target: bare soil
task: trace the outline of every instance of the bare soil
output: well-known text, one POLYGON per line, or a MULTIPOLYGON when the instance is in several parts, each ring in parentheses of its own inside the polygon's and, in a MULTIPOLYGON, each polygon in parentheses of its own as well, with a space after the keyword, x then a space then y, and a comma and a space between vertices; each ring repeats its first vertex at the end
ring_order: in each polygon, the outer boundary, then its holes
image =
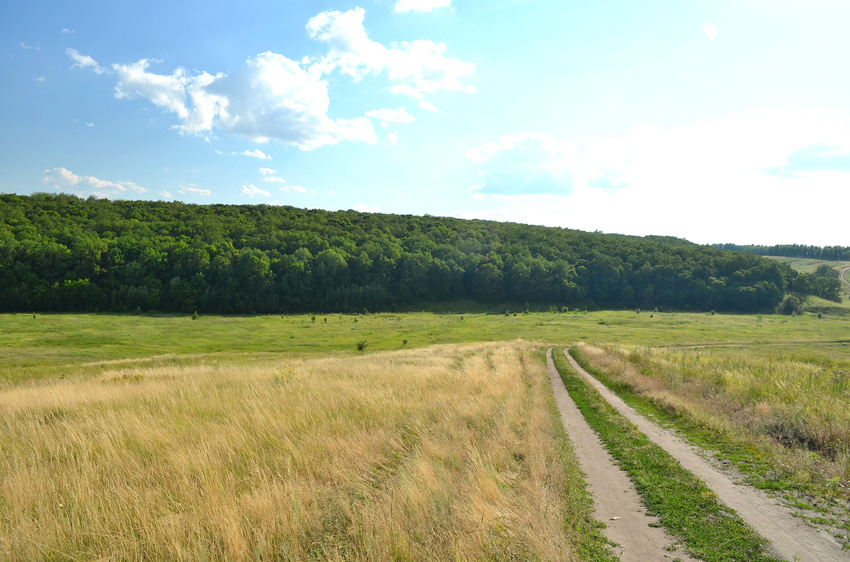
MULTIPOLYGON (((715 492, 722 503, 733 509, 762 536, 771 541, 771 555, 791 561, 833 561, 850 560, 850 551, 844 550, 839 542, 826 531, 815 528, 792 516, 790 511, 763 492, 740 483, 710 464, 704 457, 706 453, 684 441, 676 435, 641 416, 601 383, 582 369, 565 350, 566 356, 573 368, 582 376, 615 408, 651 440, 677 459, 682 466, 699 477, 715 492)), ((614 491, 619 491, 622 486, 618 484, 614 491)), ((582 446, 576 443, 576 450, 582 446)))
POLYGON ((649 516, 627 474, 618 467, 595 433, 586 421, 569 395, 554 365, 551 347, 547 352, 547 360, 555 401, 565 428, 571 440, 589 489, 594 498, 596 519, 607 525, 606 536, 617 545, 614 550, 622 562, 670 561, 677 558, 683 561, 696 561, 679 548, 671 548, 676 543, 662 528, 649 525, 658 522, 657 517, 649 516))

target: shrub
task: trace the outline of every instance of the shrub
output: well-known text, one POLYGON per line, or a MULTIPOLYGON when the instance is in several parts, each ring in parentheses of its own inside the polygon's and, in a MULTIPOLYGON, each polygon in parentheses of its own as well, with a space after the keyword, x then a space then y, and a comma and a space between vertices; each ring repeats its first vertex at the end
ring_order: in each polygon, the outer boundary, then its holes
POLYGON ((367 346, 368 345, 366 340, 362 340, 358 342, 357 341, 356 346, 357 350, 361 352, 364 351, 367 346))
POLYGON ((787 295, 779 305, 776 310, 777 313, 787 315, 793 315, 795 316, 802 311, 802 303, 799 298, 793 295, 787 295))

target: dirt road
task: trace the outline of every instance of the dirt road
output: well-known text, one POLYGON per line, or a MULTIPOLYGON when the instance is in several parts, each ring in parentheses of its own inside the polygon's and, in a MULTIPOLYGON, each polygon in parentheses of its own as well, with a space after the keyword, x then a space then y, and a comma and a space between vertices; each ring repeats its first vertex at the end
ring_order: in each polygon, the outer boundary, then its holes
POLYGON ((696 449, 671 433, 642 417, 602 384, 583 370, 565 350, 566 356, 573 368, 601 393, 605 399, 651 440, 677 459, 682 466, 699 477, 717 494, 720 501, 734 510, 760 534, 771 542, 772 555, 791 561, 814 562, 850 560, 850 551, 843 550, 840 544, 828 533, 812 528, 790 514, 787 509, 779 505, 763 492, 735 482, 728 476, 714 467, 701 456, 696 449))
POLYGON ((554 396, 563 423, 572 443, 595 503, 595 518, 607 525, 606 536, 618 545, 615 550, 622 562, 671 561, 675 556, 684 561, 695 561, 681 550, 673 552, 667 550, 675 541, 660 528, 648 526, 653 522, 657 522, 657 518, 648 516, 628 476, 614 462, 595 433, 588 424, 570 397, 554 365, 551 347, 547 352, 547 360, 554 396))

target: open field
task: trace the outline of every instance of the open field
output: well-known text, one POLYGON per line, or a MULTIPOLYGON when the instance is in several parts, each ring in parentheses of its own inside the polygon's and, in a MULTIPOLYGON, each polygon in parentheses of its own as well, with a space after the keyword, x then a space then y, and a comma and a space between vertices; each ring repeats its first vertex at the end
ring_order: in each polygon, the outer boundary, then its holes
POLYGON ((630 311, 603 311, 593 312, 494 314, 439 314, 423 313, 315 316, 315 321, 309 315, 240 317, 206 316, 194 321, 189 316, 73 315, 0 314, 0 386, 60 376, 94 377, 115 366, 115 361, 127 361, 126 366, 192 364, 212 359, 239 363, 257 361, 263 354, 276 355, 282 353, 306 356, 355 353, 357 342, 367 341, 367 351, 429 346, 435 344, 522 339, 543 342, 615 342, 659 346, 683 346, 728 344, 782 346, 786 351, 817 355, 850 357, 850 318, 829 315, 820 319, 810 313, 795 317, 630 311))
POLYGON ((553 412, 542 346, 583 341, 590 361, 610 377, 606 382, 645 412, 684 431, 694 441, 714 451, 756 485, 781 491, 806 516, 846 533, 848 391, 844 375, 850 371, 850 318, 842 315, 732 315, 629 310, 513 313, 429 313, 253 317, 121 315, 1 315, 0 320, 0 537, 1 559, 118 557, 160 559, 334 559, 525 558, 608 559, 573 455, 553 412))
POLYGON ((484 344, 446 346, 346 357, 298 359, 278 355, 236 368, 211 361, 203 365, 115 368, 89 380, 57 380, 34 387, 21 386, 0 392, 0 559, 219 560, 561 559, 603 559, 606 547, 589 521, 588 500, 567 444, 554 415, 546 369, 535 346, 516 341, 506 345, 484 344))

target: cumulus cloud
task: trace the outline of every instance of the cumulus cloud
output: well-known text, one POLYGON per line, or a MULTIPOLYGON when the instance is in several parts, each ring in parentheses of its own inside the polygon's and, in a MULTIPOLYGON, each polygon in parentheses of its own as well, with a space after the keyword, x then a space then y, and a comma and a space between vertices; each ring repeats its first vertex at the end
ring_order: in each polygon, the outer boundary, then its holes
POLYGON ((471 198, 486 209, 454 213, 463 217, 489 218, 633 234, 672 234, 703 243, 735 241, 742 243, 800 243, 832 245, 846 239, 839 206, 819 207, 817 213, 798 213, 787 206, 805 193, 806 200, 840 201, 850 182, 850 128, 835 116, 788 111, 765 113, 744 112, 689 127, 664 128, 643 124, 621 137, 604 139, 590 138, 567 141, 536 132, 506 136, 471 149, 466 155, 479 168, 479 180, 471 189, 471 198), (541 176, 540 169, 555 170, 541 176), (528 168, 521 166, 522 161, 532 162, 528 168))
POLYGON ((446 7, 449 7, 451 0, 397 0, 394 10, 397 13, 412 11, 428 12, 434 9, 446 7))
MULTIPOLYGON (((216 129, 262 144, 273 140, 305 150, 346 141, 375 144, 378 140, 371 119, 380 119, 384 122, 410 122, 414 119, 402 108, 372 110, 365 115, 351 118, 332 118, 328 115, 330 104, 327 76, 337 71, 358 81, 369 75, 385 75, 391 84, 389 91, 410 96, 420 101, 420 107, 433 111, 435 107, 424 99, 426 95, 443 90, 474 93, 474 87, 462 83, 463 79, 474 72, 475 64, 447 57, 445 45, 428 40, 417 40, 387 47, 370 39, 363 25, 365 12, 361 7, 344 12, 323 12, 307 21, 306 28, 310 37, 327 45, 327 54, 317 59, 305 57, 298 61, 270 51, 248 58, 243 65, 228 73, 189 72, 179 67, 169 73, 157 73, 151 67, 163 61, 143 59, 131 63, 111 65, 111 69, 117 78, 114 93, 118 99, 145 99, 178 119, 173 128, 183 134, 196 134, 210 138, 216 129)), ((106 71, 95 60, 69 48, 67 53, 78 67, 101 73, 106 71)))
POLYGON ((304 187, 296 185, 290 185, 288 186, 283 186, 279 188, 280 191, 291 192, 305 193, 307 191, 304 187))
POLYGON ((414 116, 407 113, 403 106, 396 109, 385 109, 371 110, 366 112, 366 116, 386 122, 403 123, 409 123, 414 121, 414 116))
POLYGON ((180 186, 178 192, 180 194, 188 195, 205 196, 212 196, 212 192, 210 190, 199 188, 194 184, 190 184, 190 186, 180 186))
POLYGON ((263 176, 262 181, 270 183, 286 183, 285 179, 275 176, 263 176))
POLYGON ((398 141, 398 135, 397 131, 392 133, 388 133, 387 135, 387 139, 393 146, 397 145, 398 141))
POLYGON ((272 175, 277 173, 277 171, 273 169, 263 167, 258 169, 259 173, 264 176, 272 175))
POLYGON ((70 68, 76 68, 89 69, 98 74, 103 74, 106 70, 98 64, 93 58, 87 55, 82 55, 75 49, 67 48, 65 52, 74 62, 70 68))
POLYGON ((102 180, 92 176, 80 176, 63 167, 47 169, 42 173, 42 180, 43 184, 58 191, 73 193, 82 196, 93 196, 101 198, 111 198, 120 197, 130 193, 145 193, 146 189, 132 182, 126 181, 112 181, 102 180))
POLYGON ((112 65, 119 79, 115 92, 118 98, 142 97, 178 117, 181 123, 175 127, 183 133, 207 133, 216 127, 259 143, 275 139, 308 150, 347 140, 373 143, 377 141, 370 121, 365 117, 350 119, 330 119, 327 114, 329 106, 327 84, 317 70, 305 70, 298 63, 278 54, 267 52, 248 59, 243 67, 229 75, 202 73, 190 77, 181 67, 168 76, 148 72, 150 61, 144 59, 128 65, 112 65))
POLYGON ((263 160, 271 160, 272 158, 271 156, 266 154, 258 149, 252 151, 246 150, 238 154, 243 156, 255 158, 263 160))
POLYGON ((327 43, 330 52, 315 65, 327 74, 336 69, 358 81, 368 74, 386 72, 390 80, 397 83, 391 88, 392 92, 406 94, 421 100, 424 95, 442 90, 465 91, 461 79, 475 71, 475 64, 445 57, 446 45, 428 40, 418 40, 400 43, 400 48, 389 48, 370 39, 363 25, 365 11, 361 7, 344 12, 335 11, 322 13, 308 20, 307 29, 311 37, 327 43))
POLYGON ((171 193, 166 190, 165 190, 159 193, 159 195, 164 199, 174 199, 174 197, 171 193))
POLYGON ((378 205, 370 206, 363 203, 357 203, 353 209, 360 212, 371 213, 376 213, 380 212, 380 208, 378 205))
POLYGON ((243 185, 240 191, 241 194, 250 197, 262 196, 263 197, 269 197, 271 196, 270 192, 261 189, 252 184, 243 185))

